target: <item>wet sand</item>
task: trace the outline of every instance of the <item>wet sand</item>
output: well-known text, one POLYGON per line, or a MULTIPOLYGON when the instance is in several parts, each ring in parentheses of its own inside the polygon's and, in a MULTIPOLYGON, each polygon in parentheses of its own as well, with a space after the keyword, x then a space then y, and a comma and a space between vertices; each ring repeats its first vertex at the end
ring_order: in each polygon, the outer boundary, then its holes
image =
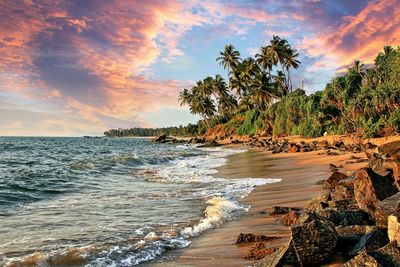
POLYGON ((167 252, 161 261, 153 262, 145 265, 153 266, 252 266, 253 262, 241 259, 250 249, 251 245, 235 245, 236 238, 241 233, 251 233, 272 236, 280 236, 284 238, 265 243, 267 247, 278 247, 288 240, 290 232, 288 228, 280 223, 280 216, 268 216, 264 211, 274 206, 302 207, 314 196, 323 191, 322 185, 316 185, 317 181, 328 178, 331 172, 328 164, 343 165, 338 171, 345 172, 355 170, 366 165, 366 163, 346 164, 352 155, 365 158, 365 153, 355 154, 349 153, 342 155, 335 156, 319 155, 321 151, 291 154, 285 153, 276 154, 256 149, 250 149, 246 152, 232 155, 228 159, 227 164, 219 168, 215 176, 233 179, 246 177, 259 178, 283 178, 281 182, 258 187, 240 202, 251 206, 250 212, 236 220, 227 222, 215 229, 211 230, 199 237, 193 239, 191 244, 188 248, 167 252))

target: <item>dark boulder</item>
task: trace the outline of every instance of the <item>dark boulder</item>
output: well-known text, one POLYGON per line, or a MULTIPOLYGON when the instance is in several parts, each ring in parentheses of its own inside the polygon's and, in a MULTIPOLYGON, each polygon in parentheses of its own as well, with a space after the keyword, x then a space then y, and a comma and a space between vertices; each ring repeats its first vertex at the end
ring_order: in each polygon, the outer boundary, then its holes
POLYGON ((152 142, 157 142, 161 143, 166 141, 165 140, 167 137, 165 134, 163 135, 161 135, 150 140, 152 142))
POLYGON ((373 251, 382 247, 389 243, 389 240, 386 228, 373 228, 373 229, 361 237, 358 243, 350 250, 348 254, 351 255, 356 255, 363 250, 367 251, 368 252, 373 251))
POLYGON ((344 257, 348 257, 349 255, 349 251, 351 251, 360 240, 360 239, 368 233, 377 228, 375 226, 357 225, 352 225, 350 226, 338 226, 335 228, 338 236, 338 239, 336 249, 337 251, 341 252, 344 257))
POLYGON ((316 266, 328 260, 332 255, 336 245, 337 235, 333 224, 325 220, 313 220, 313 221, 292 227, 291 230, 292 233, 290 241, 274 253, 266 257, 257 263, 257 266, 316 266))
POLYGON ((240 233, 235 243, 236 244, 248 243, 259 242, 266 242, 271 240, 275 240, 280 238, 282 237, 273 236, 257 235, 250 233, 240 233))
POLYGON ((376 215, 380 218, 376 218, 379 225, 385 224, 386 218, 381 218, 379 211, 379 202, 397 193, 398 192, 397 188, 393 185, 394 180, 391 174, 384 176, 379 175, 369 168, 361 168, 356 174, 356 179, 354 185, 355 200, 360 208, 364 210, 373 215, 377 214, 376 215))
POLYGON ((355 257, 344 264, 343 267, 359 267, 363 266, 374 267, 382 267, 376 260, 376 259, 369 255, 367 252, 363 251, 355 257))
POLYGON ((326 209, 317 211, 316 214, 328 220, 337 226, 340 225, 344 226, 355 225, 359 225, 368 224, 369 219, 369 215, 365 211, 359 210, 344 210, 340 211, 335 209, 329 208, 326 209))
POLYGON ((220 144, 215 140, 208 140, 210 141, 206 141, 203 145, 198 146, 199 148, 214 147, 218 147, 222 145, 220 144))
POLYGON ((274 206, 271 208, 271 212, 268 214, 273 215, 286 214, 290 212, 291 211, 299 211, 302 209, 298 208, 290 207, 278 206, 274 206))

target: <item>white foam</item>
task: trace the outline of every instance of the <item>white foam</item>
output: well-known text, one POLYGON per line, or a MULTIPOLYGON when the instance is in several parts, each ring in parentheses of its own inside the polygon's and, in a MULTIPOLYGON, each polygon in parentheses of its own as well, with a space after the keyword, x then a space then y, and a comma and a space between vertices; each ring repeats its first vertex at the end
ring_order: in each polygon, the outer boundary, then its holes
POLYGON ((215 197, 207 201, 208 206, 205 210, 204 215, 205 213, 205 218, 201 220, 198 224, 192 227, 188 227, 184 229, 181 233, 184 237, 191 237, 199 235, 205 231, 218 225, 227 219, 231 219, 232 216, 235 211, 247 211, 247 208, 241 206, 234 202, 224 198, 220 197, 215 197))

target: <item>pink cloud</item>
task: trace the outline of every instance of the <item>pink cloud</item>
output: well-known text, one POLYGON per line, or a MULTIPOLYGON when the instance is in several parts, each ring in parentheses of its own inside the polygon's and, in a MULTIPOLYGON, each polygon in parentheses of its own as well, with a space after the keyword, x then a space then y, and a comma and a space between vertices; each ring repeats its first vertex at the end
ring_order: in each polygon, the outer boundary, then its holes
POLYGON ((321 32, 310 38, 303 39, 301 48, 311 57, 321 57, 321 61, 325 61, 335 62, 336 67, 341 67, 349 64, 355 60, 361 60, 365 63, 372 63, 378 52, 386 45, 392 45, 397 46, 400 42, 400 20, 396 18, 400 17, 400 6, 397 0, 383 0, 381 1, 372 1, 360 12, 354 16, 344 17, 340 25, 334 28, 328 28, 327 31, 321 32))

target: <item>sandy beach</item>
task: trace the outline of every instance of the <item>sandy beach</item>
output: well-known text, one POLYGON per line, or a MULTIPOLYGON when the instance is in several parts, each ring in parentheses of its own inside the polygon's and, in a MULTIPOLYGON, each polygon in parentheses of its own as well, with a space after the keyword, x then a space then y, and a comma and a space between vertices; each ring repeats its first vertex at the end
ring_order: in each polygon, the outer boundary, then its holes
POLYGON ((246 152, 229 156, 227 164, 219 168, 216 176, 233 179, 246 177, 259 178, 282 178, 281 182, 258 187, 250 194, 241 200, 244 204, 251 205, 250 211, 244 216, 235 220, 227 222, 199 237, 192 240, 192 244, 188 248, 168 252, 162 262, 156 261, 148 264, 148 266, 250 266, 254 262, 240 258, 248 252, 251 245, 234 245, 239 233, 251 233, 283 237, 265 244, 271 247, 278 247, 289 239, 290 230, 280 222, 280 216, 269 216, 264 212, 273 206, 303 207, 306 202, 323 190, 322 186, 316 184, 317 181, 328 178, 331 173, 329 165, 343 166, 339 171, 344 172, 355 170, 365 165, 367 163, 345 164, 354 156, 365 158, 365 153, 354 154, 350 153, 334 156, 320 155, 321 151, 291 154, 285 153, 274 154, 258 149, 250 149, 246 152))

